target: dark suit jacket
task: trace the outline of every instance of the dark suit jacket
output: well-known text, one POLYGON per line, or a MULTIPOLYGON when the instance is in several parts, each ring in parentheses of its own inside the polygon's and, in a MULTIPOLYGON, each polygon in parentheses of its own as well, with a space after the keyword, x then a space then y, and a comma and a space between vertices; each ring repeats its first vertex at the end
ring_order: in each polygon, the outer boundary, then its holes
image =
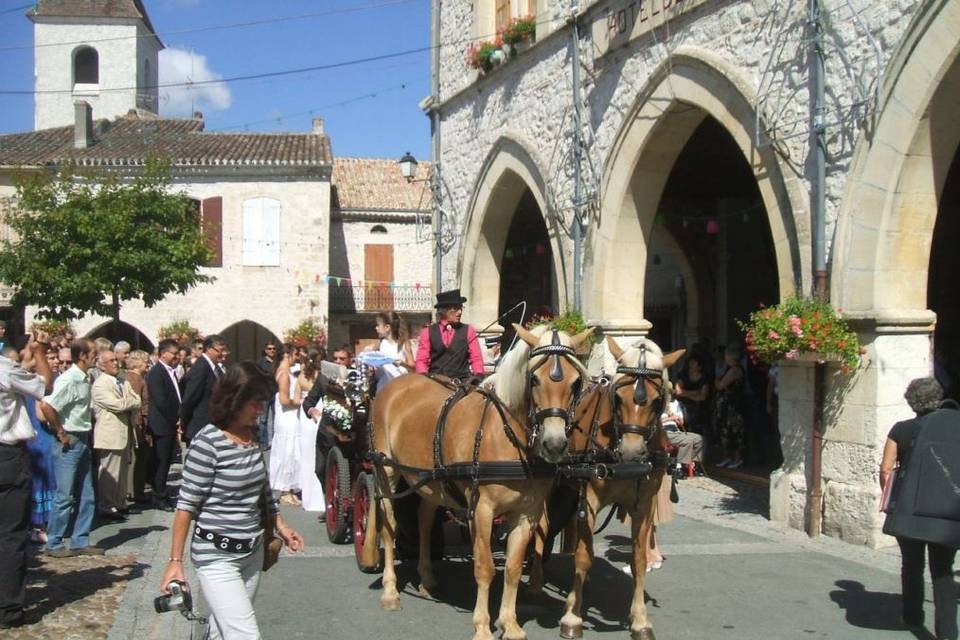
POLYGON ((194 364, 181 380, 182 403, 180 409, 180 415, 184 431, 185 439, 189 441, 205 426, 210 423, 208 404, 217 377, 207 360, 201 356, 194 364))
POLYGON ((328 383, 327 378, 321 373, 320 373, 301 405, 304 414, 308 413, 310 409, 315 408, 326 394, 328 383))
POLYGON ((157 436, 172 436, 176 434, 176 424, 179 417, 180 401, 173 381, 162 363, 157 363, 148 372, 146 378, 147 391, 150 399, 148 411, 148 426, 151 433, 157 436))

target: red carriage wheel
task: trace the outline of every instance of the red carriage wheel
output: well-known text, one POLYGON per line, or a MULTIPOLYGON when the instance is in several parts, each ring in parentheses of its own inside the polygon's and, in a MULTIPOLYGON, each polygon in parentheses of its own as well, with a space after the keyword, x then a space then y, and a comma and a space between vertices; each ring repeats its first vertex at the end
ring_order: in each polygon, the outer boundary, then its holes
POLYGON ((376 498, 374 479, 372 474, 361 472, 357 477, 354 485, 352 510, 353 538, 357 565, 360 571, 366 573, 379 573, 383 567, 381 550, 379 545, 376 498))
POLYGON ((343 544, 348 541, 350 532, 350 521, 348 511, 348 505, 351 495, 350 470, 349 465, 340 449, 334 445, 327 455, 324 487, 326 507, 326 527, 329 540, 336 544, 343 544))

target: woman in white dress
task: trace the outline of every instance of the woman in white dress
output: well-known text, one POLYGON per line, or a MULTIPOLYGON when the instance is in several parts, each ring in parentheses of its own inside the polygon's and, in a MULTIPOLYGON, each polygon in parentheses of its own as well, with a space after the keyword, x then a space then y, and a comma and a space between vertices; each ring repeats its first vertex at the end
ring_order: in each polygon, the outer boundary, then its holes
POLYGON ((285 343, 283 356, 275 375, 279 390, 275 398, 274 433, 271 444, 270 467, 270 480, 272 490, 281 492, 280 504, 299 505, 300 501, 296 494, 300 488, 300 459, 301 455, 298 435, 300 398, 297 394, 295 372, 300 369, 295 362, 294 346, 285 343))
POLYGON ((392 311, 378 313, 376 317, 376 331, 380 341, 378 351, 384 355, 393 358, 393 362, 376 367, 374 376, 376 384, 376 390, 379 391, 390 381, 414 368, 414 358, 413 353, 410 349, 407 331, 398 313, 392 311))
MULTIPOLYGON (((298 431, 300 448, 300 481, 302 505, 305 511, 316 512, 321 516, 325 513, 325 504, 323 488, 316 472, 317 435, 319 418, 315 420, 307 416, 301 408, 298 412, 300 426, 298 431)), ((297 397, 301 405, 320 375, 321 354, 312 350, 304 362, 300 373, 297 377, 297 397)))

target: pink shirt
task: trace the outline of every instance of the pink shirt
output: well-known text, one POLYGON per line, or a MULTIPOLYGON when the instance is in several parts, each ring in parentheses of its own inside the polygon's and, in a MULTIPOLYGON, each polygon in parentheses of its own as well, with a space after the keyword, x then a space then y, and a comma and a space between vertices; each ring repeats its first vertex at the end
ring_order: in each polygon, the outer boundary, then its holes
MULTIPOLYGON (((481 375, 485 373, 483 359, 475 329, 468 324, 466 337, 468 348, 468 354, 471 371, 476 375, 481 375)), ((417 353, 415 361, 415 369, 417 373, 428 373, 430 365, 430 344, 429 327, 424 327, 419 336, 417 353)), ((455 331, 446 321, 440 321, 441 337, 445 346, 449 346, 454 336, 455 331)))

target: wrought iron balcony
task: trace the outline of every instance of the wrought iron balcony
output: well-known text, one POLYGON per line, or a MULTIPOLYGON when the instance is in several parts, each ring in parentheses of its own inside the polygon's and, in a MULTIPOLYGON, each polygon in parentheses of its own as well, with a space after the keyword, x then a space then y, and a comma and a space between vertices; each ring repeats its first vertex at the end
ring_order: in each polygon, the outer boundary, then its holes
POLYGON ((371 312, 392 310, 402 312, 428 312, 432 310, 434 301, 431 286, 397 286, 392 287, 382 286, 336 285, 332 283, 329 287, 329 312, 371 312))

